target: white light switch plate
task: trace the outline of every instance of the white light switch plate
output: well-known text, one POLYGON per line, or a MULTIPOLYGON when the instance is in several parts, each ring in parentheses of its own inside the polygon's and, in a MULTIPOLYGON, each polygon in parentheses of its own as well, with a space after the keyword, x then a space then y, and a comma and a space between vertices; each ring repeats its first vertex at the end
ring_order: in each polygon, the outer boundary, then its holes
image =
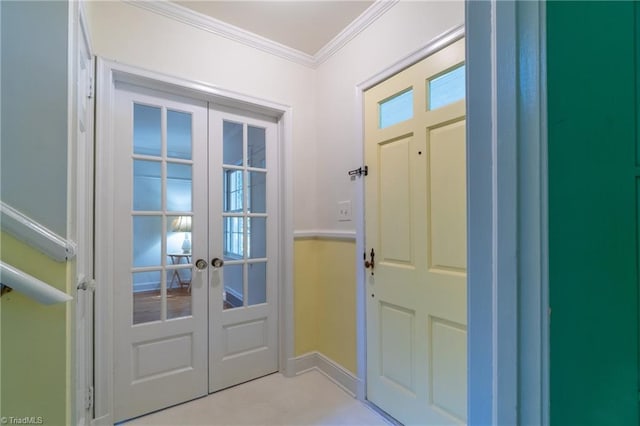
POLYGON ((351 201, 349 200, 347 201, 342 201, 338 202, 338 221, 343 222, 352 220, 351 205, 351 201))

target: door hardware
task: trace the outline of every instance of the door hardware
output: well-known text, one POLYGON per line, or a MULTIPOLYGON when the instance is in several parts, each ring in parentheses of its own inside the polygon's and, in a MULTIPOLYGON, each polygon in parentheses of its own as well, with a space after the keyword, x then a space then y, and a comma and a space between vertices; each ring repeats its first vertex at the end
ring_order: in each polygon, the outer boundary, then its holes
POLYGON ((198 271, 202 271, 207 268, 207 262, 203 259, 199 259, 195 262, 195 266, 198 271))
POLYGON ((367 260, 367 256, 366 252, 363 253, 364 263, 365 268, 369 269, 370 267, 371 271, 371 275, 373 276, 374 274, 374 270, 375 260, 374 262, 375 254, 374 250, 372 247, 370 254, 370 256, 371 260, 369 261, 367 260))
POLYGON ((214 268, 220 268, 224 266, 224 262, 222 259, 215 257, 217 258, 212 259, 211 264, 214 268))
POLYGON ((348 173, 349 176, 367 176, 368 174, 368 166, 364 166, 357 169, 350 170, 348 173))

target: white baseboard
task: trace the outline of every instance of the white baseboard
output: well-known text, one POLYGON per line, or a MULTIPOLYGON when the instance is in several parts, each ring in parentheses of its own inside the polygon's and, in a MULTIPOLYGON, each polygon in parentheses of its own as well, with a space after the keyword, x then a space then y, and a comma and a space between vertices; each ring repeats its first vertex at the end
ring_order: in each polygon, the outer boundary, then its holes
POLYGON ((291 360, 294 366, 294 374, 297 375, 313 370, 319 371, 335 383, 352 396, 355 398, 360 381, 355 375, 324 355, 318 352, 311 352, 306 354, 296 357, 291 360))

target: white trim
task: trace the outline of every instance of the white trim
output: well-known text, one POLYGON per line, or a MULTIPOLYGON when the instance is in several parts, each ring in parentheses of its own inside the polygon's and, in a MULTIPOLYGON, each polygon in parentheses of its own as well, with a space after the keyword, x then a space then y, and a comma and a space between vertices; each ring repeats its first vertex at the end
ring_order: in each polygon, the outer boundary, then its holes
MULTIPOLYGON (((438 51, 459 40, 465 36, 465 25, 460 25, 449 30, 431 40, 425 45, 355 86, 355 95, 356 139, 362 141, 360 163, 364 165, 364 92, 374 86, 438 51)), ((356 392, 357 399, 366 401, 366 279, 365 270, 361 266, 361 261, 356 255, 356 262, 354 266, 356 271, 356 340, 357 374, 358 378, 356 392)), ((361 207, 359 215, 354 215, 356 232, 356 253, 365 253, 367 248, 365 238, 364 179, 359 180, 355 194, 355 203, 361 207)))
POLYGON ((70 295, 28 274, 23 271, 0 260, 0 281, 3 286, 8 287, 42 304, 48 305, 67 302, 73 299, 70 295))
POLYGON ((326 61, 335 54, 350 41, 390 9, 397 4, 400 0, 377 0, 345 28, 314 55, 314 68, 318 66, 326 61))
POLYGON ((281 238, 279 246, 280 267, 279 276, 282 281, 279 291, 279 349, 279 363, 281 372, 286 376, 291 377, 294 373, 289 361, 294 355, 295 332, 294 315, 294 233, 293 226, 294 222, 293 181, 293 112, 291 107, 285 107, 278 123, 280 140, 280 167, 281 171, 280 190, 281 195, 280 204, 280 226, 281 238))
POLYGON ((178 4, 165 0, 146 1, 134 0, 122 0, 126 3, 167 17, 191 26, 246 45, 304 66, 315 68, 335 54, 351 40, 379 18, 400 0, 377 0, 366 10, 314 55, 311 55, 209 16, 192 10, 178 4))
POLYGON ((351 396, 356 397, 356 393, 359 386, 359 379, 349 371, 344 368, 329 358, 319 352, 315 351, 296 357, 291 361, 295 366, 295 375, 303 374, 313 370, 318 371, 327 377, 351 396))
POLYGON ((546 121, 544 59, 544 6, 534 3, 492 2, 468 2, 466 9, 467 41, 467 115, 468 243, 469 280, 468 285, 468 375, 468 424, 548 424, 548 351, 546 238, 548 231, 546 220, 546 121))
POLYGON ((0 221, 2 229, 10 234, 32 246, 56 261, 63 262, 73 259, 76 254, 76 244, 72 241, 64 238, 58 235, 44 226, 5 203, 0 200, 0 221))
POLYGON ((294 232, 294 239, 312 239, 335 240, 356 240, 356 231, 327 230, 300 230, 294 232))
MULTIPOLYGON (((363 92, 416 63, 460 39, 464 37, 465 33, 464 25, 459 25, 447 31, 431 40, 424 46, 409 54, 378 73, 357 85, 357 92, 363 92)), ((362 132, 362 130, 359 126, 359 131, 362 132)), ((360 108, 360 103, 357 108, 360 108)))
POLYGON ((519 384, 518 417, 521 424, 549 425, 549 349, 548 284, 547 157, 546 61, 541 59, 546 57, 546 7, 544 2, 524 2, 517 5, 517 32, 519 56, 533 59, 520 62, 518 73, 521 82, 518 100, 519 154, 519 185, 518 190, 520 202, 519 221, 519 252, 520 284, 518 289, 520 326, 518 332, 520 349, 519 358, 519 384))
POLYGON ((98 112, 96 122, 96 254, 96 311, 95 352, 96 356, 95 375, 95 424, 113 423, 113 302, 112 291, 113 249, 109 243, 112 239, 114 224, 106 220, 113 218, 114 195, 112 179, 115 167, 111 148, 115 82, 123 82, 137 84, 153 89, 212 102, 217 105, 232 106, 278 119, 281 175, 280 188, 281 233, 279 266, 280 280, 279 296, 281 300, 279 311, 279 370, 286 375, 294 375, 291 361, 294 351, 293 296, 293 218, 292 107, 219 88, 205 83, 187 80, 150 71, 104 59, 98 58, 98 95, 101 107, 98 112))

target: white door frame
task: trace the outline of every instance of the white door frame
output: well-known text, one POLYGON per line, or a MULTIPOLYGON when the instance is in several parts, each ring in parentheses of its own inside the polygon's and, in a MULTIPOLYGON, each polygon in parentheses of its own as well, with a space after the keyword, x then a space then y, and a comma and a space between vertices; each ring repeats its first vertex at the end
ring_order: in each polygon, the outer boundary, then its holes
MULTIPOLYGON (((504 2, 493 0, 486 2, 466 1, 465 26, 456 27, 434 39, 425 46, 356 86, 357 134, 364 150, 364 91, 462 37, 466 37, 467 108, 468 256, 468 424, 548 424, 549 402, 547 240, 546 136, 545 17, 544 2, 504 2)), ((366 401, 366 289, 365 272, 358 257, 356 265, 357 291, 356 314, 358 378, 357 397, 366 401)), ((365 252, 364 211, 363 207, 356 217, 356 253, 365 252)), ((361 178, 356 191, 356 205, 364 207, 364 183, 361 178)))
POLYGON ((170 76, 119 63, 98 57, 97 70, 97 98, 99 102, 96 117, 96 201, 95 209, 96 237, 95 346, 95 411, 93 424, 113 424, 113 364, 114 360, 113 345, 114 334, 112 273, 114 264, 112 250, 113 224, 106 219, 113 218, 113 179, 115 167, 112 151, 114 144, 112 130, 115 100, 115 82, 127 82, 162 91, 271 116, 277 119, 279 131, 278 152, 280 179, 278 190, 280 194, 280 228, 278 272, 279 282, 279 310, 278 314, 279 330, 279 371, 288 376, 293 375, 294 338, 293 327, 293 262, 292 107, 223 89, 211 85, 170 76))

